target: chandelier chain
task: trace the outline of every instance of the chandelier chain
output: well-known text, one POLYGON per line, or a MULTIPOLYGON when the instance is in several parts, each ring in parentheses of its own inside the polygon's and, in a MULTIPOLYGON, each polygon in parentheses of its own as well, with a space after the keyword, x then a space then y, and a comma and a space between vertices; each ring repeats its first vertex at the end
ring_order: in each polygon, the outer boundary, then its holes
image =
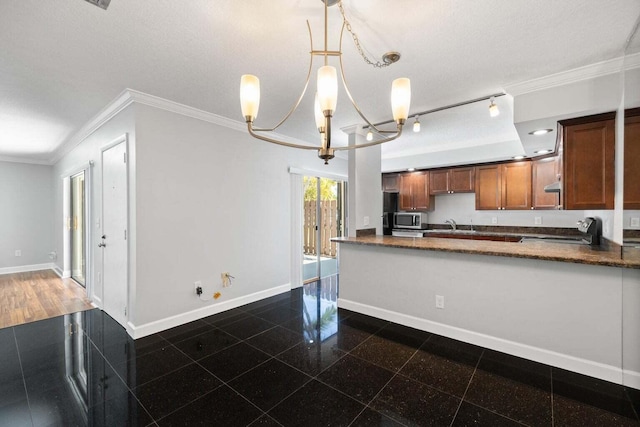
POLYGON ((357 35, 353 30, 351 25, 346 16, 343 6, 342 0, 338 0, 338 6, 340 11, 345 25, 347 30, 351 35, 358 52, 367 64, 371 65, 376 68, 383 68, 388 66, 392 64, 392 62, 384 62, 378 61, 374 62, 368 58, 363 49, 360 43, 359 39, 357 35))

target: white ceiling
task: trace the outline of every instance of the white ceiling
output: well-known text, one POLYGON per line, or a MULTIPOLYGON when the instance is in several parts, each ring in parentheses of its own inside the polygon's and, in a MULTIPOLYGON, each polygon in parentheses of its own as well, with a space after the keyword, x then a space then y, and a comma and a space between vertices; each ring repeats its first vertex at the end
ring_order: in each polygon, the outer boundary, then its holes
MULTIPOLYGON (((238 98, 240 76, 248 72, 261 78, 262 100, 256 126, 272 126, 286 113, 301 91, 307 71, 309 46, 305 21, 309 18, 316 46, 322 41, 322 5, 321 0, 188 0, 113 0, 106 11, 81 0, 1 0, 0 11, 0 159, 48 162, 56 158, 56 150, 127 87, 242 122, 238 98)), ((398 76, 412 79, 412 114, 499 92, 510 85, 622 56, 625 41, 640 13, 639 0, 448 0, 344 0, 346 12, 368 53, 377 59, 386 51, 397 50, 403 55, 399 63, 377 70, 362 62, 349 38, 344 43, 344 62, 349 88, 365 114, 374 122, 391 119, 389 99, 391 81, 398 76)), ((408 128, 406 137, 383 146, 383 158, 514 141, 514 151, 521 150, 512 119, 512 97, 497 98, 502 113, 497 120, 487 121, 487 101, 422 117, 422 132, 415 135, 408 128)), ((309 93, 301 108, 279 132, 316 145, 318 140, 309 93)), ((335 129, 361 122, 342 91, 333 124, 335 129)), ((329 18, 331 37, 338 33, 341 22, 337 8, 332 7, 329 18)), ((347 136, 338 131, 334 136, 337 144, 344 144, 347 136)))

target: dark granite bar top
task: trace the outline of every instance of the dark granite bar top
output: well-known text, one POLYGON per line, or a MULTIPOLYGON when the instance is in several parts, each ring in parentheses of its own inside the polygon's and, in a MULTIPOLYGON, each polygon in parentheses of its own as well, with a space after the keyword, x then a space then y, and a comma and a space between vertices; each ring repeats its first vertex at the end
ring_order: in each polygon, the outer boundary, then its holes
POLYGON ((414 238, 383 236, 375 236, 351 237, 336 238, 331 240, 341 243, 434 251, 452 252, 485 255, 537 259, 545 260, 617 267, 640 269, 640 258, 628 259, 623 259, 619 246, 607 247, 608 246, 594 247, 583 245, 538 241, 524 243, 512 242, 501 242, 478 240, 467 240, 451 238, 438 238, 434 237, 414 238))

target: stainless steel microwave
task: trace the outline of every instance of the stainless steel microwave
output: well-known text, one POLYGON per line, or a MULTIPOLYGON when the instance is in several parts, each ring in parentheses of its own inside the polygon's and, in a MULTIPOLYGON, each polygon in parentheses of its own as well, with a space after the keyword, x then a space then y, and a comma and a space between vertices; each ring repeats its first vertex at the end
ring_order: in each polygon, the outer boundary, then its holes
POLYGON ((428 218, 427 213, 419 212, 394 212, 393 226, 394 228, 415 229, 426 229, 428 226, 428 218))

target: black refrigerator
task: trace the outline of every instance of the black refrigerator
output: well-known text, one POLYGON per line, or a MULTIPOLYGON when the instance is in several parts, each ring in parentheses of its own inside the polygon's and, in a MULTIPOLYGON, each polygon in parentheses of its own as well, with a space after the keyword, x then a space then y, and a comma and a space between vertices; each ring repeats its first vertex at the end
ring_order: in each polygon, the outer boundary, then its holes
POLYGON ((398 209, 398 192, 383 192, 383 235, 392 235, 393 222, 393 218, 394 214, 398 209))

